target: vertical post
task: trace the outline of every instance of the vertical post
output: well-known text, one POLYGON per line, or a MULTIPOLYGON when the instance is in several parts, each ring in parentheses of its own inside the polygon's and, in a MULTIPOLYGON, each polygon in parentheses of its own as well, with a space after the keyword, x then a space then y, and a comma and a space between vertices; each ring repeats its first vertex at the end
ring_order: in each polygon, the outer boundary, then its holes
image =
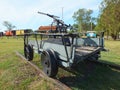
POLYGON ((62 37, 62 42, 64 46, 67 58, 67 62, 69 62, 69 57, 67 47, 65 41, 65 36, 64 35, 60 36, 62 37))
POLYGON ((92 30, 92 17, 91 19, 91 32, 92 30))
POLYGON ((63 19, 63 11, 64 7, 62 7, 62 21, 63 19))

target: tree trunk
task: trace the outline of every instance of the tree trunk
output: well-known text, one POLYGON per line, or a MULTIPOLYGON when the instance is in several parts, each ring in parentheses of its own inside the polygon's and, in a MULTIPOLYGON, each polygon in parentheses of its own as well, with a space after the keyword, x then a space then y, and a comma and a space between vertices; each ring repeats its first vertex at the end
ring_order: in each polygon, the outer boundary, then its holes
POLYGON ((111 36, 113 39, 114 40, 118 39, 117 38, 117 35, 116 35, 112 33, 111 36))
POLYGON ((107 41, 109 37, 109 32, 107 30, 107 41))

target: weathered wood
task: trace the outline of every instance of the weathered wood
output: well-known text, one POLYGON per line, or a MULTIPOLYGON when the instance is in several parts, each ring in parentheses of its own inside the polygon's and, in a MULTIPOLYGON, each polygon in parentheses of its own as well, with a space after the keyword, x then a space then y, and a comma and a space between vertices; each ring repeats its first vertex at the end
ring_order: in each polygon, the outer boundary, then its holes
POLYGON ((77 47, 75 51, 80 54, 83 55, 88 55, 94 52, 95 52, 100 49, 100 47, 94 48, 96 47, 78 47, 78 49, 77 47))

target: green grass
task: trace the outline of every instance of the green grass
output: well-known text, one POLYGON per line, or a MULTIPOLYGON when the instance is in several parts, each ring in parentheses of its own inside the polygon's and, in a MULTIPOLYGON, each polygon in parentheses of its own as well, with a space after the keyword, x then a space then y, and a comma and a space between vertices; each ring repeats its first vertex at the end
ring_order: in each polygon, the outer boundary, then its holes
MULTIPOLYGON (((39 76, 37 72, 27 63, 22 60, 15 54, 15 50, 20 52, 23 53, 23 39, 21 38, 15 39, 17 38, 12 38, 12 37, 8 39, 4 37, 3 39, 0 39, 0 90, 49 90, 47 89, 52 90, 57 89, 55 90, 60 90, 60 89, 49 81, 47 81, 39 76)), ((60 81, 66 84, 72 88, 74 90, 119 90, 120 88, 120 71, 111 68, 93 64, 89 62, 80 62, 79 64, 75 66, 75 69, 73 69, 74 73, 69 72, 60 68, 57 77, 60 81)), ((108 50, 109 48, 109 52, 102 52, 102 57, 99 59, 101 60, 112 64, 116 64, 120 65, 120 51, 119 53, 120 45, 120 41, 106 41, 105 45, 108 50)), ((37 55, 35 54, 33 62, 41 68, 39 55, 37 55)))
POLYGON ((120 41, 115 41, 107 40, 105 43, 105 45, 106 49, 110 50, 108 52, 104 52, 100 53, 102 54, 102 57, 99 59, 105 62, 111 63, 112 64, 116 64, 120 65, 120 41))
POLYGON ((0 90, 47 90, 49 88, 51 90, 58 87, 55 86, 55 85, 50 82, 47 81, 39 76, 35 69, 34 69, 27 63, 22 60, 17 55, 16 57, 15 51, 19 51, 19 52, 23 53, 23 39, 21 38, 18 39, 10 37, 9 39, 8 39, 4 37, 2 40, 0 37, 0 90))

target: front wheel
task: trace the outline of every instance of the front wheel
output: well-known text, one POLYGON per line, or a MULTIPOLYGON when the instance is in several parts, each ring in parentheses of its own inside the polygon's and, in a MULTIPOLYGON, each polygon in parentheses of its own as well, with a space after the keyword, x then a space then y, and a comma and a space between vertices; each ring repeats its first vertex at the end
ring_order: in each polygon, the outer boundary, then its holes
POLYGON ((33 60, 33 56, 34 52, 33 54, 33 49, 31 45, 25 45, 24 48, 24 52, 25 58, 29 61, 33 60))
POLYGON ((41 61, 44 73, 48 76, 51 77, 55 77, 58 71, 58 66, 57 61, 54 54, 51 50, 45 50, 47 51, 43 51, 41 55, 41 61))

